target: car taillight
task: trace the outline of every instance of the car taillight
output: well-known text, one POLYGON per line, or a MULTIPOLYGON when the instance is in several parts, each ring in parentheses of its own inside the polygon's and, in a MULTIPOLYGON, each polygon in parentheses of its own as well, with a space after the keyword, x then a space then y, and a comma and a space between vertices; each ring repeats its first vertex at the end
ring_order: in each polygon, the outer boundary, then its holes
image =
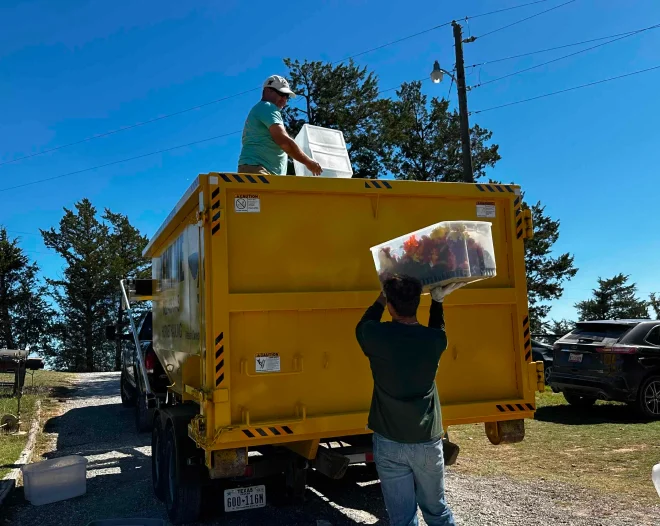
POLYGON ((153 373, 153 371, 155 367, 155 362, 156 358, 154 352, 150 352, 146 354, 145 359, 145 367, 148 373, 153 373))
POLYGON ((602 353, 623 354, 635 354, 639 351, 639 347, 628 345, 615 345, 611 347, 598 348, 597 351, 602 353))

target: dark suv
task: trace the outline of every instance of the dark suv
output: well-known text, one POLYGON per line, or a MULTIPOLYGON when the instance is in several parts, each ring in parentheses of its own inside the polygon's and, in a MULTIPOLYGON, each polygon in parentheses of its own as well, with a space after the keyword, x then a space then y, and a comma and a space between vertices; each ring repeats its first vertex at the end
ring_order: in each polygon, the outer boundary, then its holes
POLYGON ((553 369, 548 382, 553 390, 563 393, 569 404, 584 407, 592 406, 597 399, 625 402, 633 406, 646 419, 660 419, 660 321, 638 320, 616 320, 579 322, 574 330, 555 343, 553 369))

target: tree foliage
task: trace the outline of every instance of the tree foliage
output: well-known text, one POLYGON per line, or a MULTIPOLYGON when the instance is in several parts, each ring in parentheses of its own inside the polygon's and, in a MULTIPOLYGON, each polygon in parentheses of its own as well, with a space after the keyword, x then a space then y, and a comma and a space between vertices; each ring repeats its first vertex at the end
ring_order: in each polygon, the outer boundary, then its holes
POLYGON ((117 367, 117 347, 105 339, 105 327, 116 322, 119 293, 119 278, 132 275, 137 276, 147 273, 147 263, 141 257, 141 251, 147 240, 130 224, 125 216, 106 210, 102 218, 97 218, 97 210, 87 198, 75 204, 75 210, 66 209, 57 229, 53 228, 42 232, 44 243, 58 253, 66 263, 60 279, 48 279, 50 293, 59 307, 59 319, 54 328, 60 343, 52 353, 53 364, 59 368, 76 371, 108 370, 117 367))
MULTIPOLYGON (((421 181, 433 181, 456 182, 463 180, 462 153, 459 112, 449 110, 449 101, 435 97, 430 99, 421 92, 421 82, 403 83, 397 93, 397 99, 387 102, 387 108, 382 114, 382 135, 385 147, 384 166, 398 179, 421 181)), ((493 133, 474 124, 470 129, 471 147, 474 179, 484 177, 487 168, 493 167, 500 158, 498 144, 489 144, 493 133)))
MULTIPOLYGON (((538 201, 531 208, 534 235, 532 239, 525 239, 525 254, 530 322, 532 332, 539 332, 549 328, 543 326, 551 308, 546 302, 560 298, 563 293, 563 287, 564 283, 574 277, 578 270, 574 264, 574 257, 568 253, 554 255, 553 250, 555 245, 559 238, 560 221, 551 219, 545 212, 545 207, 538 201)), ((529 208, 524 203, 522 207, 529 208)))
POLYGON ((50 351, 52 343, 50 338, 53 310, 46 300, 45 285, 39 282, 37 275, 39 270, 38 264, 30 261, 18 244, 18 238, 10 239, 4 227, 0 227, 0 348, 17 349, 28 349, 33 352, 45 353, 50 351))
POLYGON ((609 279, 598 278, 598 288, 593 290, 593 298, 579 302, 575 306, 578 311, 579 321, 629 319, 641 319, 648 318, 648 302, 637 298, 637 288, 635 283, 628 284, 629 276, 620 273, 609 279))
POLYGON ((655 293, 651 293, 650 296, 649 302, 649 306, 652 310, 654 313, 656 319, 660 321, 660 297, 655 293))
POLYGON ((347 63, 336 64, 293 60, 286 58, 284 62, 289 71, 288 75, 291 87, 298 96, 284 112, 285 124, 291 135, 295 137, 304 123, 328 128, 342 130, 354 170, 354 178, 378 178, 382 170, 382 161, 383 151, 379 117, 381 111, 386 105, 386 101, 379 99, 377 76, 366 68, 357 66, 352 60, 347 63))

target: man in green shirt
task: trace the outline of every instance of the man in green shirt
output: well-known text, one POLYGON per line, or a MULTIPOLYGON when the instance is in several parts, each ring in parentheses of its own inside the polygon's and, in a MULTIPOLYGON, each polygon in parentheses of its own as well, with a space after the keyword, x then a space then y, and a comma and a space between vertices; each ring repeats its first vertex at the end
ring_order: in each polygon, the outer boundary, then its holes
POLYGON ((370 362, 374 382, 374 386, 368 424, 373 433, 373 453, 391 526, 418 526, 417 509, 418 503, 428 526, 455 526, 453 515, 445 500, 444 485, 443 431, 440 405, 435 380, 441 355, 447 346, 442 302, 445 296, 464 284, 453 284, 431 290, 432 300, 428 328, 419 324, 417 314, 423 286, 417 279, 405 276, 396 276, 384 281, 382 295, 366 312, 356 328, 357 340, 370 362), (387 306, 393 321, 382 323, 381 318, 387 306))
POLYGON ((287 80, 281 76, 273 75, 266 80, 263 86, 262 99, 251 109, 245 122, 242 138, 242 148, 238 163, 238 172, 242 173, 282 175, 287 175, 287 154, 297 161, 303 164, 316 176, 320 175, 322 171, 320 164, 306 155, 289 135, 284 127, 281 111, 286 105, 289 98, 296 96, 290 88, 287 80))

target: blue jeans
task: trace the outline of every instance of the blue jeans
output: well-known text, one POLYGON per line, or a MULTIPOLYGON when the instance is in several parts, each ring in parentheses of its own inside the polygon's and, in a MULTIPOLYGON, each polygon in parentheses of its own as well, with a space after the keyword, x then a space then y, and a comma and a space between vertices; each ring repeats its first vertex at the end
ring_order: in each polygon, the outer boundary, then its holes
POLYGON ((374 457, 391 526, 418 526, 417 511, 418 503, 428 526, 455 526, 454 517, 445 500, 444 487, 444 465, 442 440, 416 444, 409 444, 394 442, 374 433, 373 438, 373 447, 374 457))

